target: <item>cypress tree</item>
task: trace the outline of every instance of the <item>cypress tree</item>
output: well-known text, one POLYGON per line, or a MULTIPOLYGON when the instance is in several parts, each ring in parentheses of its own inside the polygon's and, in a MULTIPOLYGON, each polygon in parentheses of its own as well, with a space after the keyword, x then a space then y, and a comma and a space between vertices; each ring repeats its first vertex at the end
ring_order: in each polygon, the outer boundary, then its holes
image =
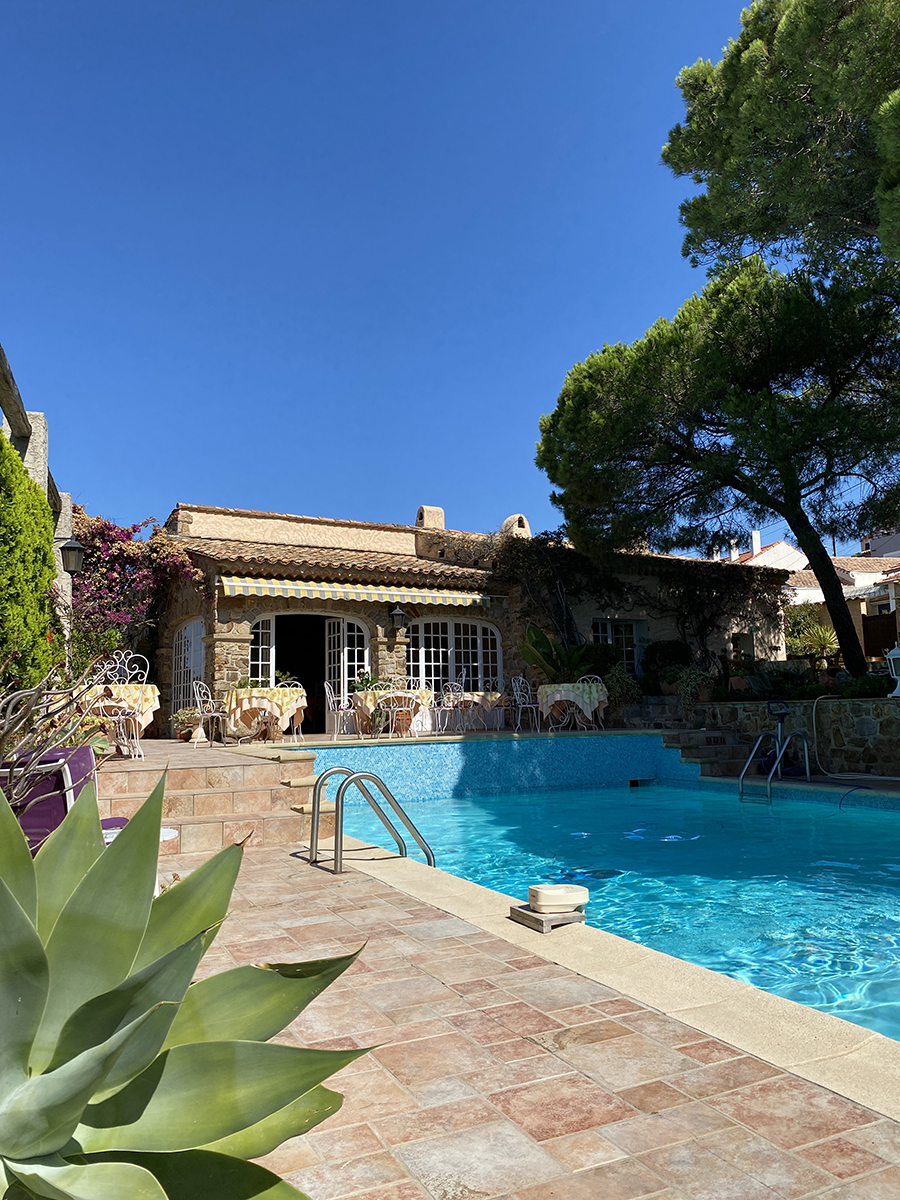
POLYGON ((52 642, 55 619, 52 590, 56 574, 53 520, 49 504, 41 488, 29 476, 17 452, 8 439, 0 433, 0 685, 26 687, 40 681, 59 656, 59 647, 52 642))

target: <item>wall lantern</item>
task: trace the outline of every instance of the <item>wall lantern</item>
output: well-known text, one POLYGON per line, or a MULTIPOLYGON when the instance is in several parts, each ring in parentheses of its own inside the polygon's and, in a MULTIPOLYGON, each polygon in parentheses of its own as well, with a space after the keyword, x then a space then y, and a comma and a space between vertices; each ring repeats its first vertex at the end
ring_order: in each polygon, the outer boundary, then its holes
POLYGON ((86 550, 84 546, 73 537, 68 540, 59 547, 64 571, 72 576, 82 570, 86 550))
POLYGON ((407 619, 405 614, 398 605, 389 614, 391 619, 392 627, 398 631, 405 628, 407 619))
POLYGON ((888 698, 896 698, 900 699, 900 649, 895 643, 895 648, 886 654, 886 659, 891 675, 897 682, 895 689, 888 698))

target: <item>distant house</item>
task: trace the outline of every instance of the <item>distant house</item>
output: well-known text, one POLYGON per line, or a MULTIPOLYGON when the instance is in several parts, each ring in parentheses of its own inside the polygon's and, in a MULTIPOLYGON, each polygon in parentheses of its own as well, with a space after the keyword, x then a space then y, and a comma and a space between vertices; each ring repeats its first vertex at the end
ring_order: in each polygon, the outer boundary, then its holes
MULTIPOLYGON (((520 587, 497 583, 491 558, 493 542, 485 535, 446 530, 443 509, 422 505, 412 526, 178 504, 165 523, 165 532, 205 574, 204 587, 179 581, 167 597, 158 633, 157 674, 161 690, 161 718, 192 704, 192 680, 205 679, 220 698, 243 677, 273 683, 279 674, 300 680, 310 699, 305 728, 317 733, 325 728, 325 683, 341 696, 360 671, 377 676, 412 678, 435 689, 460 678, 471 689, 499 687, 526 668, 519 652, 528 620, 534 616, 520 587)), ((680 636, 677 621, 637 602, 613 608, 595 600, 578 603, 574 614, 583 639, 615 644, 628 668, 638 669, 643 648, 649 641, 680 636)), ((780 621, 750 614, 723 631, 715 650, 728 652, 736 645, 765 658, 784 654, 780 621)), ((646 583, 643 593, 652 595, 657 573, 677 562, 689 572, 692 561, 652 555, 622 555, 622 574, 646 583)), ((501 536, 531 538, 527 518, 515 513, 501 525, 501 536)), ((779 570, 769 577, 777 588, 788 576, 779 570)), ((725 564, 724 571, 746 569, 725 564)))
POLYGON ((896 526, 892 528, 875 531, 861 541, 861 554, 873 557, 900 557, 900 527, 896 526))

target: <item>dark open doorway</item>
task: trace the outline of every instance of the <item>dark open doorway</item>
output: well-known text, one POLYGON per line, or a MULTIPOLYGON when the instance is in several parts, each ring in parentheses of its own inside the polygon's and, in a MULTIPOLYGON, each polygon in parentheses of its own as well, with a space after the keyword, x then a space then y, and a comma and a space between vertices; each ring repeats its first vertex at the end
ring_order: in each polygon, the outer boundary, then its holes
POLYGON ((307 692, 307 707, 302 728, 305 734, 326 732, 326 701, 324 685, 326 677, 325 630, 327 617, 312 615, 288 615, 275 618, 275 670, 300 682, 307 692))

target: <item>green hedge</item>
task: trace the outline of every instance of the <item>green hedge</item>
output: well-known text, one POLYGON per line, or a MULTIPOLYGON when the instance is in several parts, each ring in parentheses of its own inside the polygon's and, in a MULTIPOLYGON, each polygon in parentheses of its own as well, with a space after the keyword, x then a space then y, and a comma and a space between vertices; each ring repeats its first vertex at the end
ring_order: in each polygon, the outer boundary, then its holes
POLYGON ((7 438, 0 433, 0 686, 31 686, 44 677, 58 657, 61 648, 53 630, 56 626, 52 589, 56 574, 54 555, 54 531, 51 511, 44 492, 29 476, 18 453, 7 438))

